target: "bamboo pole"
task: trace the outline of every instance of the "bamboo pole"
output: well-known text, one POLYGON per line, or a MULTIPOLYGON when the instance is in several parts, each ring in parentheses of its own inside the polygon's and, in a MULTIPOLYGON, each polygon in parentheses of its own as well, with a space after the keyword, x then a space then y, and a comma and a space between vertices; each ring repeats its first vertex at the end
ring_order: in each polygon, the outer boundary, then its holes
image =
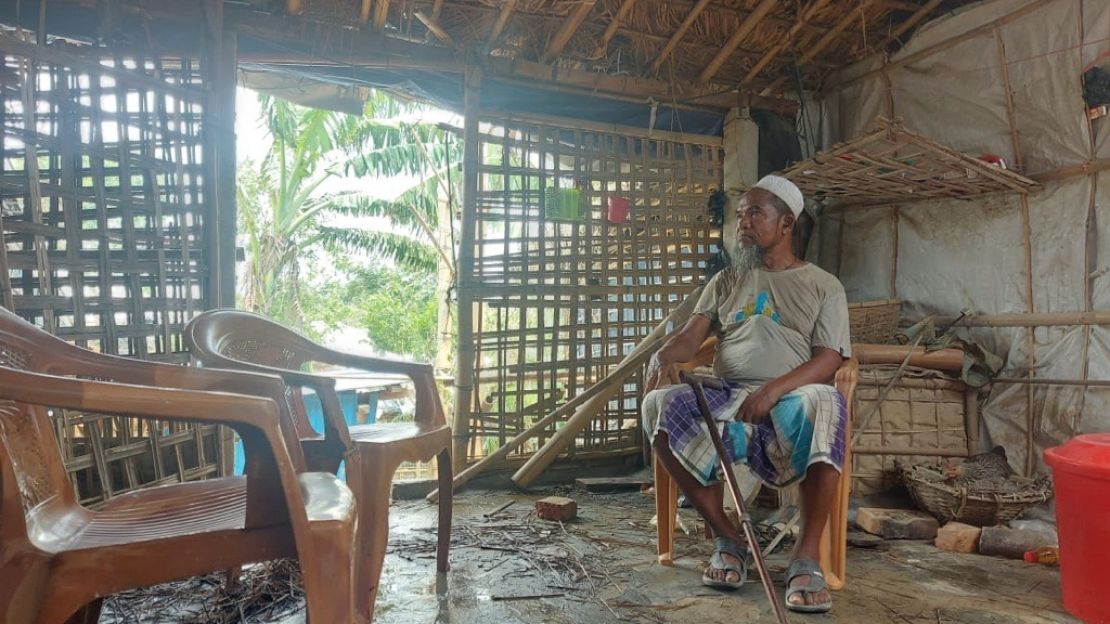
MULTIPOLYGON (((549 425, 577 408, 584 403, 604 393, 611 397, 610 391, 621 386, 626 378, 632 374, 676 332, 686 320, 679 313, 679 309, 685 306, 685 301, 669 315, 628 355, 604 378, 547 415, 503 445, 497 450, 457 474, 452 481, 453 489, 457 489, 491 467, 502 462, 505 457, 538 434, 549 425), (673 327, 669 332, 666 327, 673 327)), ((687 301, 696 302, 703 288, 699 287, 688 296, 687 301)), ((438 499, 440 490, 436 489, 427 496, 427 500, 435 503, 438 499)))
MULTIPOLYGON (((1094 310, 1089 312, 1049 313, 1022 313, 983 315, 968 317, 961 321, 961 326, 968 327, 1046 327, 1057 326, 1062 327, 1092 325, 1110 325, 1110 311, 1102 310, 1094 310)), ((951 322, 958 317, 952 316, 937 316, 936 322, 939 326, 951 322)))
POLYGON ((464 187, 460 239, 456 279, 458 286, 458 346, 455 406, 453 418, 453 465, 456 472, 465 466, 467 455, 467 442, 469 438, 469 421, 474 379, 474 369, 476 353, 473 338, 474 327, 473 298, 469 285, 473 273, 477 220, 477 200, 479 168, 479 95, 482 76, 481 70, 476 68, 467 72, 464 99, 464 148, 463 165, 464 187))
POLYGON ((723 46, 699 75, 699 80, 704 83, 708 82, 716 75, 720 68, 736 50, 740 44, 767 16, 778 4, 777 0, 762 0, 759 5, 755 8, 733 33, 723 46))
POLYGON ((549 64, 556 60, 595 6, 597 0, 582 0, 578 6, 568 16, 565 22, 551 40, 548 47, 543 56, 542 63, 549 64))
MULTIPOLYGON (((623 384, 622 382, 631 374, 631 370, 619 380, 614 380, 611 386, 591 399, 583 405, 568 419, 563 428, 557 432, 511 478, 519 487, 527 487, 574 441, 576 437, 604 407, 623 384)), ((666 328, 670 322, 676 327, 685 323, 690 316, 697 301, 700 290, 692 294, 671 312, 669 316, 661 323, 629 354, 628 358, 647 350, 656 340, 667 333, 666 328)))
POLYGON ((434 36, 445 44, 452 47, 456 44, 450 34, 431 17, 417 10, 414 15, 434 36))
POLYGON ((1110 388, 1110 380, 1099 380, 1083 379, 1077 380, 1021 377, 1017 378, 999 377, 991 380, 991 383, 1008 384, 1015 384, 1057 386, 1093 387, 1100 388, 1110 388))
POLYGON ((599 50, 603 52, 607 47, 609 42, 617 32, 622 21, 627 17, 637 0, 624 0, 611 21, 606 28, 599 44, 599 50))
POLYGON ((505 0, 500 9, 496 20, 487 40, 487 48, 492 48, 496 43, 504 29, 516 6, 517 0, 505 0))
MULTIPOLYGON (((958 349, 943 349, 929 352, 923 347, 915 347, 908 363, 913 366, 951 371, 962 371, 964 352, 958 349)), ((911 348, 907 345, 892 345, 852 344, 853 356, 858 359, 861 365, 889 364, 901 364, 911 348)))
POLYGON ((709 4, 709 0, 698 0, 694 6, 688 13, 683 21, 669 39, 662 50, 653 62, 651 66, 651 72, 656 73, 673 51, 697 18, 709 4))

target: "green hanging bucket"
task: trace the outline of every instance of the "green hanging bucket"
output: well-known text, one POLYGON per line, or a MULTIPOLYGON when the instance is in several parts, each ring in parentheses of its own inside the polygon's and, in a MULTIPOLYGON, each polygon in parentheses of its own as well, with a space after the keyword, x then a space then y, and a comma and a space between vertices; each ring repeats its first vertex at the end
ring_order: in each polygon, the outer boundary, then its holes
POLYGON ((582 217, 582 194, 580 190, 575 188, 560 188, 548 187, 545 194, 545 216, 552 220, 564 220, 579 221, 582 217))

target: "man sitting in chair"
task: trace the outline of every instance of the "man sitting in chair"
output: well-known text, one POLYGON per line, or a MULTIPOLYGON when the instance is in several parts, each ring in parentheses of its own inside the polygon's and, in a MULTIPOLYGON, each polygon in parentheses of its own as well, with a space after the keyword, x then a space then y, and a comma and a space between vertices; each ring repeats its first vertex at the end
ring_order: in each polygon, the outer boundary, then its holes
POLYGON ((740 252, 730 266, 710 279, 685 327, 657 352, 649 365, 643 411, 645 431, 651 432, 657 458, 715 533, 715 552, 702 576, 703 584, 724 588, 738 588, 746 578, 746 559, 740 536, 723 511, 716 453, 689 385, 679 385, 675 365, 692 359, 711 332, 719 336, 713 372, 726 382, 724 390, 704 389, 732 464, 744 464, 769 485, 780 488, 800 481, 802 530, 787 576, 786 607, 799 612, 825 612, 831 608, 831 598, 818 561, 820 538, 834 502, 845 453, 846 400, 830 384, 844 359, 851 356, 846 295, 837 278, 793 254, 792 232, 804 203, 801 191, 787 179, 768 175, 742 196, 737 209, 740 252))

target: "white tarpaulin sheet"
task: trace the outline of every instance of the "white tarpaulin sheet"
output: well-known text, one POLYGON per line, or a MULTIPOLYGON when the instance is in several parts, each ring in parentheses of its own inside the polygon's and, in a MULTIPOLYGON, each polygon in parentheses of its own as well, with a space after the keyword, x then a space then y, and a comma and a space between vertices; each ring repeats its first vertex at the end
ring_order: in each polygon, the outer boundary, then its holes
MULTIPOLYGON (((865 76, 843 88, 831 90, 825 99, 823 135, 831 142, 848 140, 867 128, 876 115, 900 117, 906 128, 970 155, 997 154, 1030 177, 1110 157, 1110 118, 1088 122, 1082 94, 1082 73, 1096 62, 1110 67, 1110 3, 1105 0, 1055 0, 1012 20, 1010 16, 1035 0, 994 0, 966 8, 925 25, 885 66, 872 58, 844 71, 840 81, 865 76), (984 26, 983 30, 950 45, 954 38, 984 26), (899 62, 935 47, 934 53, 899 62)), ((980 314, 1110 311, 1110 173, 1067 177, 1053 181, 1023 202, 1019 196, 909 203, 824 216, 815 255, 829 270, 838 270, 851 302, 895 296, 904 301, 903 315, 913 320, 929 313, 953 314, 967 307, 980 314)), ((1080 432, 1110 431, 1110 389, 1069 387, 995 385, 982 410, 989 444, 1003 444, 1015 468, 1024 469, 1031 436, 1035 465, 1040 467, 1042 451, 1080 432)), ((1024 376, 1032 364, 1038 377, 1065 379, 1110 379, 1110 327, 1037 327, 1030 358, 1029 330, 1022 328, 976 329, 973 336, 1006 359, 1006 376, 1024 376)))

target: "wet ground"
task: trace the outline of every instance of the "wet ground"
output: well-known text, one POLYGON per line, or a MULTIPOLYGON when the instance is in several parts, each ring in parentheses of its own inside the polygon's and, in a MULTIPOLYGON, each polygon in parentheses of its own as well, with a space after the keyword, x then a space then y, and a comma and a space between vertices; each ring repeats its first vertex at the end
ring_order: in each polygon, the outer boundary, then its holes
MULTIPOLYGON (((755 573, 742 589, 727 594, 700 586, 700 572, 712 545, 702 535, 700 521, 692 510, 679 511, 692 535, 678 534, 674 568, 655 564, 652 497, 637 493, 606 494, 568 493, 579 502, 579 519, 562 525, 537 520, 532 512, 533 501, 549 491, 530 496, 504 492, 468 491, 456 497, 454 537, 449 574, 437 578, 434 567, 435 507, 422 501, 403 501, 393 505, 391 539, 375 621, 380 624, 456 623, 460 624, 650 622, 696 622, 700 624, 774 621, 755 573), (515 504, 492 516, 485 515, 512 499, 515 504)), ((871 549, 851 548, 847 588, 834 594, 834 611, 826 615, 789 614, 791 621, 820 623, 985 624, 1078 622, 1062 611, 1058 569, 983 556, 948 554, 925 542, 896 541, 871 549)), ((768 561, 779 578, 788 561, 787 552, 777 552, 768 561)), ((285 624, 303 623, 303 614, 286 619, 285 624)))

